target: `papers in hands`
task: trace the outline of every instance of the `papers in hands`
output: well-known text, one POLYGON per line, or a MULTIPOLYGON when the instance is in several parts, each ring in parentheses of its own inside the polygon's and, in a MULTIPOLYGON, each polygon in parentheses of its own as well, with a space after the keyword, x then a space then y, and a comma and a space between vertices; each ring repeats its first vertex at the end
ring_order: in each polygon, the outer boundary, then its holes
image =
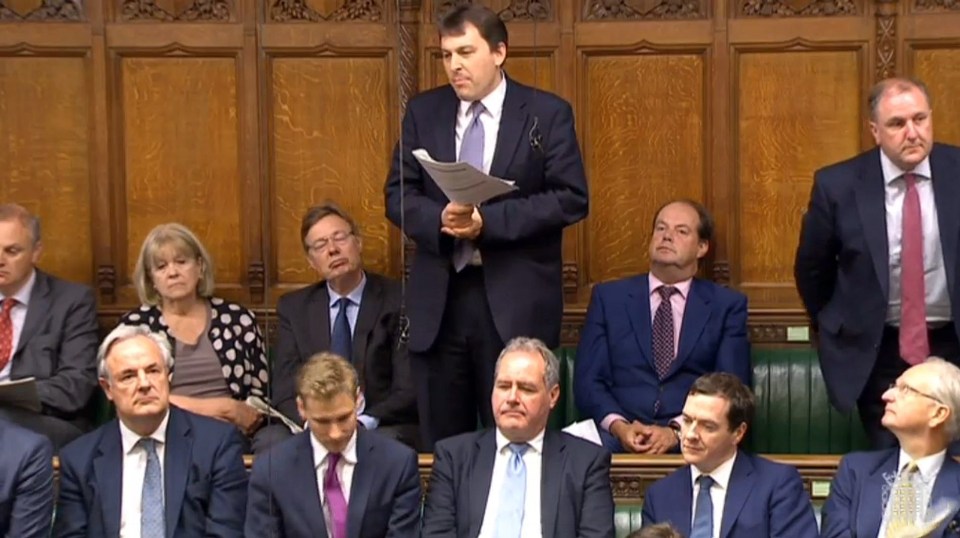
POLYGON ((573 423, 562 429, 562 431, 592 442, 598 445, 602 446, 602 442, 595 421, 591 419, 573 423))
POLYGON ((40 413, 42 408, 37 389, 36 382, 34 376, 0 383, 0 406, 7 407, 18 407, 36 413, 40 413))
POLYGON ((478 205, 495 197, 517 190, 513 182, 497 178, 483 173, 466 162, 444 163, 435 161, 426 150, 421 148, 413 150, 413 154, 434 181, 451 201, 467 205, 478 205))
POLYGON ((294 434, 298 434, 303 431, 303 427, 302 427, 291 420, 274 408, 270 407, 264 400, 256 396, 250 396, 246 399, 245 403, 249 405, 258 411, 268 416, 276 418, 282 421, 285 426, 294 434))

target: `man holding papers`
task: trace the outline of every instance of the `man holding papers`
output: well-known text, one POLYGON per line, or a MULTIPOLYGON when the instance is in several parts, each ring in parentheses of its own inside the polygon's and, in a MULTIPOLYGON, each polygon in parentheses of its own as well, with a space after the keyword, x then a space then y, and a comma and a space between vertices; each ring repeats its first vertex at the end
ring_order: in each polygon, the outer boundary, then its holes
POLYGON ((561 254, 562 228, 585 218, 588 208, 586 181, 570 105, 557 96, 519 84, 501 70, 507 55, 507 29, 494 12, 482 6, 460 6, 447 13, 438 23, 443 61, 451 85, 433 89, 410 99, 403 122, 402 148, 398 143, 385 189, 387 217, 417 244, 408 286, 409 350, 418 392, 418 404, 425 449, 430 450, 436 440, 476 429, 478 413, 485 427, 494 425, 488 394, 492 393, 494 364, 505 342, 518 335, 540 338, 552 348, 558 344, 562 313, 561 254), (485 200, 448 197, 413 154, 419 148, 439 163, 465 162, 485 174, 512 182, 515 189, 485 200))

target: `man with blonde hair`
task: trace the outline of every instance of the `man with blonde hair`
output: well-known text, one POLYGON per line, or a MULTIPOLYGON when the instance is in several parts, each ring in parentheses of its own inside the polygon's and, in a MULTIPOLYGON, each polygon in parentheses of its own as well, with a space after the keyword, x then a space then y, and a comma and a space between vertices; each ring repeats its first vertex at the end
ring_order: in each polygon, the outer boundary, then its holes
POLYGON ((387 536, 401 538, 418 536, 421 492, 416 453, 402 443, 358 427, 357 409, 359 390, 356 372, 346 359, 325 351, 311 357, 301 369, 297 382, 297 405, 299 414, 307 420, 308 430, 283 442, 255 460, 252 472, 245 527, 246 536, 268 536, 276 538, 310 537, 324 534, 331 538, 380 538, 387 536))

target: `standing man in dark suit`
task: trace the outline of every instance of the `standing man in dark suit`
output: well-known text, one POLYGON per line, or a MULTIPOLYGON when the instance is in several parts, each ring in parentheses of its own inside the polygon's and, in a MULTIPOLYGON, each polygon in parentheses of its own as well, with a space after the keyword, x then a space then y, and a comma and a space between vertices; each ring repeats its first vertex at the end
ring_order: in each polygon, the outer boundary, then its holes
POLYGON ((612 451, 655 454, 674 450, 679 443, 675 430, 667 425, 681 413, 688 392, 696 379, 704 374, 717 371, 733 373, 748 387, 751 382, 750 346, 747 337, 747 298, 739 292, 695 278, 699 261, 708 251, 713 232, 713 219, 701 204, 688 200, 666 202, 655 215, 650 243, 650 274, 595 285, 578 348, 574 384, 575 400, 580 412, 596 421, 605 445, 612 451))
POLYGON ((957 440, 960 429, 960 368, 939 358, 935 357, 906 370, 882 396, 886 406, 881 423, 894 434, 901 447, 869 452, 854 452, 843 457, 823 509, 822 538, 907 536, 944 537, 960 535, 960 463, 947 455, 947 445, 957 440), (931 523, 932 516, 938 512, 945 517, 928 532, 905 532, 907 528, 921 526, 923 522, 931 523))
POLYGON ((419 438, 415 393, 405 346, 400 341, 400 313, 401 295, 399 282, 363 269, 362 242, 358 226, 350 216, 333 202, 309 208, 301 221, 301 239, 308 262, 321 278, 319 282, 283 296, 278 303, 279 333, 274 361, 274 401, 279 410, 298 423, 305 419, 298 413, 296 381, 299 368, 313 355, 322 351, 330 351, 351 361, 359 375, 361 391, 360 421, 363 426, 416 448, 419 438))
POLYGON ((0 208, 0 329, 0 382, 35 377, 41 408, 38 412, 0 403, 0 417, 47 436, 57 449, 79 436, 91 426, 84 412, 97 386, 95 359, 98 339, 95 300, 90 288, 58 279, 35 268, 42 252, 39 220, 22 207, 14 204, 2 204, 0 208))
POLYGON ((496 377, 491 397, 497 428, 463 434, 437 443, 423 519, 423 537, 490 538, 518 538, 522 536, 609 538, 614 536, 614 508, 609 474, 611 457, 606 449, 563 432, 546 430, 547 417, 559 398, 559 362, 553 353, 539 340, 519 336, 508 343, 496 363, 496 377))
POLYGON ((642 516, 643 526, 667 522, 689 538, 765 537, 776 538, 818 538, 818 528, 811 502, 796 468, 751 455, 738 448, 751 424, 755 407, 753 394, 737 377, 727 373, 713 373, 701 377, 693 384, 685 403, 681 420, 682 450, 686 465, 653 484, 646 492, 642 516))
POLYGON ((852 409, 855 403, 874 448, 894 446, 895 438, 879 424, 883 412, 882 393, 907 367, 935 354, 955 363, 960 362, 957 318, 960 313, 960 260, 958 256, 960 225, 960 148, 934 143, 931 105, 926 88, 921 81, 895 78, 878 83, 870 93, 870 128, 879 147, 816 172, 808 210, 804 216, 795 263, 795 281, 818 340, 819 357, 831 403, 843 413, 852 409))
POLYGON ((245 441, 233 424, 194 414, 169 405, 169 376, 173 361, 171 346, 166 336, 152 332, 145 326, 121 326, 112 330, 97 352, 101 386, 116 408, 117 418, 71 443, 61 451, 60 489, 54 533, 58 537, 95 538, 133 537, 144 538, 242 538, 247 492, 247 475, 243 460, 245 441))
POLYGON ((420 504, 422 494, 416 452, 396 441, 357 427, 356 409, 359 393, 357 374, 347 361, 331 353, 320 353, 309 360, 301 370, 297 382, 297 405, 300 415, 306 418, 309 430, 286 441, 254 461, 246 516, 245 535, 249 537, 294 538, 415 538, 419 536, 420 504))
POLYGON ((4 420, 0 420, 0 499, 0 536, 22 538, 49 538, 54 505, 53 468, 53 454, 52 445, 48 438, 4 420))
POLYGON ((491 9, 477 5, 456 7, 439 21, 440 43, 450 85, 431 90, 410 99, 403 122, 402 148, 398 143, 385 189, 387 217, 417 244, 409 281, 409 346, 418 389, 419 418, 429 451, 438 439, 476 429, 478 414, 485 426, 493 426, 493 414, 487 399, 492 387, 494 361, 507 340, 520 335, 537 337, 551 347, 558 346, 562 309, 562 230, 586 217, 588 209, 587 185, 570 105, 557 96, 519 84, 506 76, 502 69, 508 51, 506 26, 491 9), (425 148, 434 159, 446 162, 463 161, 492 176, 514 181, 518 190, 475 207, 450 202, 411 154, 414 149, 425 148))

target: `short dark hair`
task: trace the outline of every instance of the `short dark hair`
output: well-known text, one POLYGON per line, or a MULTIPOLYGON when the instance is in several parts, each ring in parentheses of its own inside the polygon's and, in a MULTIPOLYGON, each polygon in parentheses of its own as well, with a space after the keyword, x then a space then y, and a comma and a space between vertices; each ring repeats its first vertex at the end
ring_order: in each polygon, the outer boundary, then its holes
POLYGON ((925 83, 919 79, 910 77, 891 77, 883 80, 875 84, 871 89, 868 99, 868 104, 871 120, 876 121, 877 117, 877 109, 882 98, 890 91, 894 91, 898 94, 916 89, 920 90, 926 99, 929 107, 932 109, 932 101, 927 87, 925 83))
POLYGON ((660 523, 658 524, 646 526, 629 534, 626 538, 683 538, 681 533, 668 523, 660 523))
POLYGON ((350 228, 350 233, 357 237, 360 237, 359 230, 355 221, 349 214, 333 201, 328 200, 320 204, 310 207, 302 217, 300 231, 302 245, 305 251, 309 250, 309 246, 306 243, 306 238, 311 228, 318 222, 324 218, 331 215, 337 216, 347 222, 350 228))
POLYGON ((438 22, 438 29, 441 37, 455 35, 459 36, 465 33, 465 25, 470 24, 477 28, 478 32, 488 44, 491 50, 499 49, 499 44, 508 45, 508 32, 505 24, 493 10, 481 5, 468 5, 456 6, 441 16, 438 22))
POLYGON ((655 229, 658 218, 663 209, 670 205, 677 203, 683 204, 692 208, 698 213, 699 223, 697 230, 698 237, 701 241, 712 242, 714 230, 714 221, 712 216, 703 204, 691 199, 683 198, 681 199, 673 199, 659 206, 653 217, 651 229, 655 229))
POLYGON ((715 372, 699 377, 688 392, 688 396, 700 395, 721 397, 729 402, 727 417, 730 431, 734 430, 742 424, 746 424, 748 431, 752 424, 755 410, 755 400, 752 392, 737 376, 724 372, 715 372))

